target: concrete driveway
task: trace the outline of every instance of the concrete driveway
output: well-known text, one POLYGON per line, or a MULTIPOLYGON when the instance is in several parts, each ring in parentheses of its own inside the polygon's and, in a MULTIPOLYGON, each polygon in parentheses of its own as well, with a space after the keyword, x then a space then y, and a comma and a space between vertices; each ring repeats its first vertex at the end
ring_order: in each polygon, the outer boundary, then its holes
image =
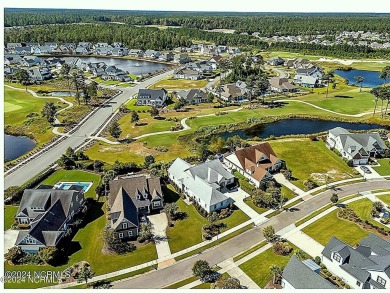
POLYGON ((257 224, 262 221, 263 223, 264 217, 260 215, 253 209, 244 202, 245 197, 250 197, 250 195, 241 189, 239 188, 226 193, 225 195, 231 198, 235 201, 234 204, 242 211, 253 220, 254 223, 257 224))
POLYGON ((377 173, 372 167, 368 165, 364 165, 365 167, 367 167, 371 172, 370 174, 366 173, 364 175, 364 171, 359 167, 363 166, 363 165, 358 166, 354 167, 364 178, 369 179, 380 179, 383 177, 377 173))
POLYGON ((273 177, 278 183, 284 186, 297 194, 299 195, 297 196, 301 196, 305 194, 305 191, 302 190, 293 184, 285 178, 283 174, 279 173, 275 174, 274 173, 273 177))
POLYGON ((6 252, 15 245, 16 240, 18 236, 19 232, 18 230, 13 230, 9 229, 4 232, 4 251, 6 252))
POLYGON ((161 262, 163 267, 165 264, 171 264, 171 253, 166 233, 166 229, 168 226, 168 222, 167 215, 164 213, 157 214, 148 216, 148 218, 153 225, 153 230, 155 243, 158 256, 159 267, 161 262))

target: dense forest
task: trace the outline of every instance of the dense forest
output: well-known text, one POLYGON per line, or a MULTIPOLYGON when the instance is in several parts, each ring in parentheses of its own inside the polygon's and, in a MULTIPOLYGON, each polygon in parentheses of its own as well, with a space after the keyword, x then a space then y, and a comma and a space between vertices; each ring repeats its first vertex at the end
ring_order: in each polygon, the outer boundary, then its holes
POLYGON ((205 42, 211 42, 220 45, 237 46, 244 50, 250 50, 254 51, 265 50, 281 50, 326 56, 331 56, 345 58, 390 58, 390 50, 375 50, 369 47, 363 46, 353 46, 345 45, 325 46, 317 44, 299 43, 287 43, 282 42, 269 44, 251 36, 245 35, 217 33, 213 32, 207 32, 198 29, 182 28, 178 28, 160 29, 152 27, 137 27, 129 25, 111 24, 100 24, 41 25, 31 27, 6 29, 4 39, 5 43, 12 42, 37 42, 41 43, 48 42, 73 42, 88 41, 93 43, 102 42, 112 43, 115 42, 122 42, 129 48, 133 48, 163 50, 170 50, 180 46, 188 46, 192 44, 194 40, 205 42))
POLYGON ((342 31, 373 31, 385 33, 390 33, 390 14, 313 14, 291 13, 287 14, 277 13, 243 13, 167 12, 122 11, 83 10, 61 9, 5 9, 5 27, 18 26, 52 24, 86 23, 97 22, 119 22, 132 25, 161 25, 208 30, 221 28, 226 29, 233 29, 237 31, 250 33, 259 32, 261 36, 311 34, 330 34, 342 31))

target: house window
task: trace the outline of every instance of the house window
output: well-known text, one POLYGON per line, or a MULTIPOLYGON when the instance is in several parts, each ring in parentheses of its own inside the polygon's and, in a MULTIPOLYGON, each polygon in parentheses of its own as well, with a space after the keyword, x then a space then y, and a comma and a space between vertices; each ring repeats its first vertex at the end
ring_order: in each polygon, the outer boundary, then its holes
POLYGON ((119 233, 119 238, 123 238, 123 233, 119 233))
POLYGON ((154 202, 154 206, 156 207, 160 206, 160 202, 154 202))
POLYGON ((357 280, 356 285, 360 287, 361 285, 362 284, 358 281, 357 280))
POLYGON ((123 223, 123 229, 125 229, 129 226, 128 225, 127 223, 123 223))
POLYGON ((341 256, 337 253, 334 253, 333 258, 335 260, 338 262, 342 261, 341 260, 341 256))
POLYGON ((133 236, 133 232, 132 231, 128 231, 128 236, 133 236))
POLYGON ((386 279, 385 281, 382 277, 378 276, 377 278, 377 282, 384 286, 386 285, 386 279))

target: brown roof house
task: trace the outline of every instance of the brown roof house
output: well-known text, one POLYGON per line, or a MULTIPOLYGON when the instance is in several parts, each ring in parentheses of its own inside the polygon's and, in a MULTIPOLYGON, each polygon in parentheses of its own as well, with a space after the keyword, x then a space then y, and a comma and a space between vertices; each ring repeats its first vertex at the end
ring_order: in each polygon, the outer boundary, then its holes
POLYGON ((298 90, 298 88, 293 85, 289 82, 287 78, 285 78, 273 77, 269 79, 270 87, 271 91, 282 93, 286 93, 299 91, 298 90))
POLYGON ((226 84, 222 86, 221 97, 223 100, 228 101, 239 101, 245 99, 245 95, 246 93, 245 89, 243 89, 237 86, 237 85, 233 83, 231 84, 226 84))
POLYGON ((134 238, 138 236, 139 231, 140 221, 147 215, 151 213, 156 212, 163 208, 163 194, 161 188, 160 177, 157 177, 146 174, 138 174, 116 178, 109 183, 110 190, 109 197, 109 209, 110 226, 116 233, 117 236, 122 239, 134 238))
POLYGON ((272 179, 272 173, 279 171, 285 164, 284 161, 279 159, 268 142, 267 142, 238 150, 223 159, 225 164, 230 170, 236 169, 240 173, 249 179, 249 181, 257 187, 259 187, 267 181, 272 179))

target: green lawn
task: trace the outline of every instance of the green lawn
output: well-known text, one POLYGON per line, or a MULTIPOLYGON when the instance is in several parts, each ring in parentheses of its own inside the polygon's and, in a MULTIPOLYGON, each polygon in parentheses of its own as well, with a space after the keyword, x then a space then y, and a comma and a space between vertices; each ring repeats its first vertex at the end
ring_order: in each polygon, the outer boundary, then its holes
POLYGON ((373 204, 369 199, 364 198, 360 200, 353 202, 348 205, 351 209, 353 209, 356 214, 364 221, 366 221, 366 220, 374 225, 382 227, 387 230, 390 231, 390 229, 386 226, 374 220, 370 215, 370 214, 373 204))
POLYGON ((208 83, 208 81, 206 80, 195 80, 175 79, 167 78, 162 80, 161 80, 154 84, 149 88, 154 89, 158 89, 163 88, 167 90, 188 89, 197 88, 201 88, 205 87, 208 83))
POLYGON ((293 177, 297 179, 292 181, 292 183, 300 188, 304 188, 303 183, 306 179, 310 178, 316 181, 321 185, 324 184, 324 174, 327 174, 330 182, 331 182, 354 177, 352 168, 348 167, 344 161, 334 153, 327 148, 324 142, 320 141, 312 141, 308 139, 300 139, 296 140, 278 140, 270 141, 270 143, 278 157, 286 161, 287 167, 292 170, 293 177))
MULTIPOLYGON (((187 213, 188 217, 183 220, 176 221, 174 227, 170 227, 167 231, 167 235, 170 247, 172 253, 174 253, 202 242, 202 226, 209 224, 209 221, 200 215, 192 204, 188 205, 182 200, 171 185, 168 185, 168 188, 164 188, 165 199, 169 202, 175 202, 179 208, 180 211, 187 213)), ((220 220, 227 224, 227 227, 221 230, 221 232, 232 228, 250 219, 249 217, 240 210, 235 210, 232 215, 225 219, 220 220)))
POLYGON ((163 288, 164 289, 177 289, 193 282, 197 280, 198 280, 198 278, 194 276, 192 277, 191 277, 175 283, 163 288))
POLYGON ((263 241, 255 245, 249 249, 234 257, 233 260, 235 262, 245 257, 253 252, 254 252, 258 250, 267 244, 269 242, 263 241))
POLYGON ((244 200, 246 204, 258 213, 261 214, 268 210, 268 208, 259 207, 255 205, 250 197, 249 197, 244 200))
POLYGON ((378 159, 378 163, 381 165, 378 167, 374 167, 374 170, 380 174, 381 175, 390 175, 390 159, 388 158, 384 159, 378 159))
POLYGON ((76 170, 58 170, 45 180, 42 182, 43 184, 52 185, 56 184, 58 182, 93 182, 93 184, 89 189, 85 195, 87 197, 95 198, 95 190, 98 185, 100 181, 100 176, 96 174, 84 171, 76 170))
POLYGON ((55 99, 42 99, 33 97, 32 95, 21 90, 14 90, 4 86, 4 124, 7 129, 6 133, 15 133, 32 136, 39 146, 49 141, 56 136, 51 132, 52 128, 48 122, 41 115, 41 111, 45 104, 45 102, 53 102, 57 107, 62 108, 66 106, 55 99), (36 113, 37 116, 31 117, 26 117, 28 114, 36 113))
POLYGON ((14 218, 16 215, 18 208, 18 206, 5 205, 4 208, 4 230, 7 230, 11 228, 11 227, 14 223, 14 218))
POLYGON ((336 237, 341 240, 353 246, 359 243, 362 238, 367 236, 369 233, 358 226, 357 224, 338 218, 337 215, 338 210, 335 210, 308 226, 301 230, 320 243, 325 246, 329 241, 332 237, 336 237))
MULTIPOLYGON (((283 269, 286 265, 291 257, 297 249, 297 247, 290 243, 289 243, 293 250, 290 255, 284 256, 278 255, 273 252, 271 247, 262 253, 256 256, 239 266, 239 268, 243 270, 254 282, 262 288, 266 285, 272 276, 269 271, 269 268, 273 265, 277 265, 283 269)), ((310 258, 307 256, 306 254, 306 258, 310 258)))
MULTIPOLYGON (((102 202, 96 202, 89 210, 85 218, 87 225, 79 230, 73 239, 68 248, 71 254, 70 258, 67 264, 59 267, 27 265, 19 266, 10 266, 7 262, 5 265, 5 270, 34 271, 43 271, 47 270, 56 271, 62 270, 75 263, 83 260, 88 261, 97 275, 100 275, 140 264, 157 259, 157 254, 154 242, 140 247, 134 252, 123 255, 111 255, 102 253, 103 242, 101 234, 106 224, 106 218, 104 213, 105 207, 102 202)), ((15 288, 40 287, 50 285, 43 283, 29 283, 27 284, 6 284, 6 288, 15 288)))
POLYGON ((389 206, 390 206, 390 193, 388 194, 381 195, 375 196, 379 199, 389 206))

